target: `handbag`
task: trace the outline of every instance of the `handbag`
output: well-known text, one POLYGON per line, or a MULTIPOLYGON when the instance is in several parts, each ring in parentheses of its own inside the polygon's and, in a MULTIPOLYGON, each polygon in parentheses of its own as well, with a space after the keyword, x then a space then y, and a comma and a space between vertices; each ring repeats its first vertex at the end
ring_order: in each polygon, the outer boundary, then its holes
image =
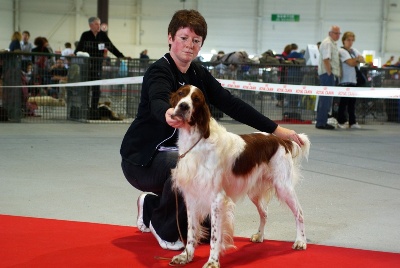
MULTIPOLYGON (((365 86, 367 82, 367 78, 366 77, 361 71, 358 67, 359 66, 355 66, 356 76, 356 81, 357 81, 356 85, 357 87, 361 87, 365 86)), ((351 58, 355 58, 355 55, 348 50, 346 49, 347 50, 351 57, 351 58)), ((346 48, 342 47, 343 48, 345 49, 346 48)))
POLYGON ((361 87, 365 86, 367 82, 367 78, 366 77, 357 66, 355 66, 356 74, 356 78, 357 82, 356 85, 357 87, 361 87))

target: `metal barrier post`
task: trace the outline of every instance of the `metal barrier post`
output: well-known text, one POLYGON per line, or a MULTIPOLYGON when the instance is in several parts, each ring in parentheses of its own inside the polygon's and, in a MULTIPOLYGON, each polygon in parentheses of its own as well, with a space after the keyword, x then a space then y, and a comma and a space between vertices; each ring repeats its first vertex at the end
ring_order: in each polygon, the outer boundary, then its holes
MULTIPOLYGON (((88 87, 82 86, 76 87, 67 87, 67 118, 70 120, 86 120, 88 116, 88 87)), ((72 83, 84 81, 87 81, 88 77, 88 58, 80 57, 73 57, 69 58, 70 64, 68 74, 68 83, 72 83)))
POLYGON ((27 98, 27 88, 23 88, 23 78, 20 65, 21 63, 20 59, 20 55, 15 53, 6 53, 2 55, 2 66, 3 86, 22 86, 15 88, 3 88, 2 97, 2 106, 6 111, 10 122, 21 122, 21 119, 26 111, 26 107, 22 106, 22 103, 25 103, 22 98, 27 98), (25 94, 22 93, 26 90, 25 94))

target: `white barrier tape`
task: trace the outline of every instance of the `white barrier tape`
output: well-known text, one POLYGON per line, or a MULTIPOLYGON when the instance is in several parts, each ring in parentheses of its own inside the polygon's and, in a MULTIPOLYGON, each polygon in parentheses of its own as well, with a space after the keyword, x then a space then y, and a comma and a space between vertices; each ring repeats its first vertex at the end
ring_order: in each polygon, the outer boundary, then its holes
MULTIPOLYGON (((275 93, 306 95, 328 96, 337 97, 349 97, 372 98, 383 98, 400 99, 400 88, 378 88, 356 87, 345 87, 323 86, 299 85, 265 83, 244 81, 230 80, 217 79, 221 84, 225 88, 253 91, 275 93)), ((142 84, 143 76, 135 76, 137 77, 132 77, 109 79, 91 81, 72 83, 59 84, 37 85, 23 86, 28 88, 47 87, 75 87, 82 86, 105 85, 137 84, 142 84)), ((5 88, 18 88, 22 86, 1 86, 5 88)))
MULTIPOLYGON (((144 76, 136 76, 138 77, 133 77, 119 78, 109 79, 97 80, 81 82, 71 83, 48 84, 42 85, 23 85, 24 88, 25 87, 29 88, 50 87, 73 87, 84 86, 105 85, 113 85, 138 84, 142 83, 143 77, 144 76)), ((18 88, 22 87, 21 85, 17 86, 0 86, 0 87, 9 88, 18 88)))
POLYGON ((356 87, 346 87, 324 86, 297 85, 283 84, 266 83, 242 81, 217 79, 221 84, 225 88, 263 92, 305 95, 331 96, 334 97, 351 97, 374 98, 385 98, 400 99, 400 88, 378 88, 356 87))

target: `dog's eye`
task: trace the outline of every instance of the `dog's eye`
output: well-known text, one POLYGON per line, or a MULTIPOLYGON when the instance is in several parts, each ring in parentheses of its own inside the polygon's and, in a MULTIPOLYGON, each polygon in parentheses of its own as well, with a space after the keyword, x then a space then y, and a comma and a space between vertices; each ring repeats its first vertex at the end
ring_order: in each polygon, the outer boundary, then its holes
POLYGON ((198 97, 194 97, 193 100, 195 102, 200 102, 200 98, 198 97))
POLYGON ((183 93, 182 91, 178 91, 177 93, 180 97, 181 95, 182 97, 183 93))

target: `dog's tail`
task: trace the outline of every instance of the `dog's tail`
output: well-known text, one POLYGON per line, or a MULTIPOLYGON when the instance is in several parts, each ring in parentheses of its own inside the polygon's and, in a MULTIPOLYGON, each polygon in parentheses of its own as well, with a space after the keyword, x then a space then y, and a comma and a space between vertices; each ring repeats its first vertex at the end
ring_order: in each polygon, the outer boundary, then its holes
POLYGON ((308 160, 309 152, 311 143, 310 142, 307 135, 303 133, 302 133, 298 135, 300 137, 304 144, 300 147, 297 143, 293 142, 293 150, 292 152, 293 160, 296 165, 300 165, 303 158, 304 159, 308 160))

